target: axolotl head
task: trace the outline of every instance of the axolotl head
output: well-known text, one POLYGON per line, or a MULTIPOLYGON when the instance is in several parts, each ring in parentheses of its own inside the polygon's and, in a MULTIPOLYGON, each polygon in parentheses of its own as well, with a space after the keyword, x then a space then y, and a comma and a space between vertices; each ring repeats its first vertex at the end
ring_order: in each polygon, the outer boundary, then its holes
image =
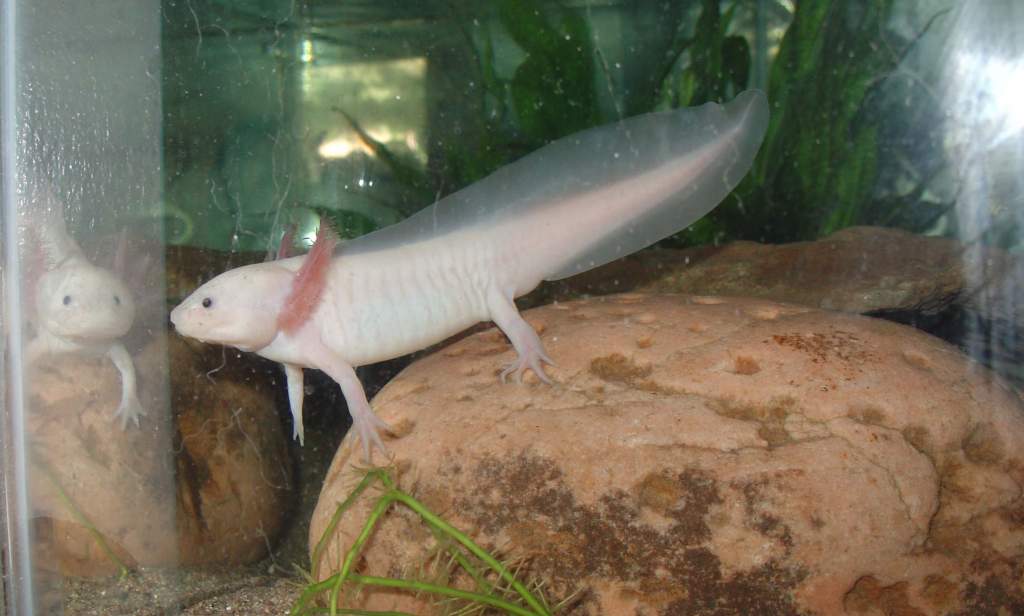
POLYGON ((125 283, 110 271, 94 266, 83 260, 75 260, 47 272, 37 280, 35 292, 36 320, 40 327, 59 337, 84 342, 99 342, 117 339, 127 333, 134 321, 135 311, 134 301, 125 283))
POLYGON ((170 318, 176 330, 181 334, 201 341, 232 346, 245 351, 256 351, 271 343, 278 332, 277 317, 289 289, 292 272, 274 263, 265 263, 240 267, 221 274, 201 286, 171 312, 170 318))

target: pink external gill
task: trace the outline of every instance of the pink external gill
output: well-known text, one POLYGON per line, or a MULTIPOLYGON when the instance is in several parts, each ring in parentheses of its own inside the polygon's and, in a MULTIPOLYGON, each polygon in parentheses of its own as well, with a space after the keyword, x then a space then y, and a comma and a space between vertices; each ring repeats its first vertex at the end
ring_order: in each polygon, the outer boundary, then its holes
POLYGON ((294 276, 289 294, 278 315, 277 324, 279 331, 292 334, 308 320, 319 303, 326 287, 327 274, 338 238, 326 223, 322 220, 313 246, 294 276))

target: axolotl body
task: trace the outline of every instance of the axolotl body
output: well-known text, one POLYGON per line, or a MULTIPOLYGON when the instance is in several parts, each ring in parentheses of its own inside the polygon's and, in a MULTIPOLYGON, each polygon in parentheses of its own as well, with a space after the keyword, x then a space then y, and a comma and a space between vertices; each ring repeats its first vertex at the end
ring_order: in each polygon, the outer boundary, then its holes
POLYGON ((57 215, 32 230, 40 242, 36 249, 42 253, 42 271, 32 284, 32 299, 35 310, 31 319, 34 326, 34 336, 26 347, 26 362, 30 365, 44 355, 67 354, 108 357, 119 371, 121 380, 121 399, 115 414, 124 429, 130 422, 138 426, 144 410, 137 396, 136 373, 131 356, 119 339, 128 332, 134 321, 135 307, 132 295, 124 281, 113 272, 90 263, 74 240, 68 234, 61 215, 57 215))
POLYGON ((385 451, 377 431, 385 426, 373 413, 353 368, 420 350, 479 322, 491 320, 507 335, 519 357, 501 374, 519 377, 529 368, 547 382, 542 363, 551 363, 536 332, 520 315, 513 301, 545 280, 563 279, 629 254, 681 230, 710 211, 740 182, 752 163, 768 125, 768 104, 763 92, 743 92, 730 102, 640 116, 564 137, 445 198, 404 221, 333 248, 330 238, 322 232, 308 255, 231 269, 201 286, 172 312, 171 319, 180 334, 261 354, 284 365, 296 437, 302 440, 303 368, 320 368, 340 385, 368 460, 373 446, 385 451))

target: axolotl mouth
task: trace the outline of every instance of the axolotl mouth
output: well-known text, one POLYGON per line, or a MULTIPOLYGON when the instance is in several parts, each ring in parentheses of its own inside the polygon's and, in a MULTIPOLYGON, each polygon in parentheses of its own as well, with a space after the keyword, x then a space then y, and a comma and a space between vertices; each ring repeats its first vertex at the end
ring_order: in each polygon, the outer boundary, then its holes
POLYGON ((113 342, 125 335, 131 328, 132 320, 118 318, 110 319, 101 318, 97 319, 79 318, 59 319, 51 318, 42 319, 39 323, 39 328, 63 340, 81 345, 91 345, 109 343, 113 342))
POLYGON ((121 334, 115 335, 94 336, 77 334, 64 334, 60 336, 65 340, 73 343, 79 346, 85 347, 93 345, 106 345, 112 343, 120 338, 121 334))
POLYGON ((194 312, 196 307, 191 305, 190 299, 186 300, 174 308, 169 315, 170 322, 174 330, 181 335, 204 342, 216 342, 203 335, 204 326, 201 321, 198 323, 191 322, 195 319, 188 319, 189 312, 194 312))
POLYGON ((190 308, 194 310, 194 306, 189 306, 190 302, 188 298, 186 300, 173 309, 169 316, 170 322, 172 327, 179 335, 195 339, 205 343, 210 342, 216 343, 221 341, 210 340, 207 336, 201 335, 203 329, 202 325, 194 326, 189 322, 188 315, 190 308))
POLYGON ((205 342, 230 346, 246 351, 261 349, 271 343, 278 333, 277 318, 282 301, 289 292, 294 274, 293 269, 285 265, 288 261, 246 265, 218 275, 195 290, 170 312, 170 320, 178 334, 205 342))

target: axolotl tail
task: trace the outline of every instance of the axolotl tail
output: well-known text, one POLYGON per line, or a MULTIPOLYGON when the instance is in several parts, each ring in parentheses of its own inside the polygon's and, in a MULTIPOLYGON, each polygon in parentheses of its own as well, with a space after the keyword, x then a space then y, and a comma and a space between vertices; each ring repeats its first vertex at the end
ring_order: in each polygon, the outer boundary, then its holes
POLYGON ((503 266, 512 262, 516 271, 509 273, 517 292, 527 292, 543 279, 555 280, 579 273, 633 253, 687 227, 718 205, 748 172, 767 130, 769 111, 765 93, 749 89, 725 105, 710 103, 697 107, 648 114, 593 128, 559 139, 438 202, 402 222, 351 242, 345 249, 348 253, 373 252, 445 238, 477 237, 494 250, 503 266))
POLYGON ((528 261, 522 266, 546 280, 556 280, 578 274, 632 253, 680 231, 710 212, 736 187, 749 170, 765 134, 768 122, 768 105, 764 93, 748 90, 724 106, 712 103, 696 108, 645 115, 569 138, 569 142, 549 152, 553 168, 559 162, 567 184, 577 186, 571 194, 561 194, 543 207, 530 207, 504 225, 501 235, 526 241, 517 250, 528 261))

